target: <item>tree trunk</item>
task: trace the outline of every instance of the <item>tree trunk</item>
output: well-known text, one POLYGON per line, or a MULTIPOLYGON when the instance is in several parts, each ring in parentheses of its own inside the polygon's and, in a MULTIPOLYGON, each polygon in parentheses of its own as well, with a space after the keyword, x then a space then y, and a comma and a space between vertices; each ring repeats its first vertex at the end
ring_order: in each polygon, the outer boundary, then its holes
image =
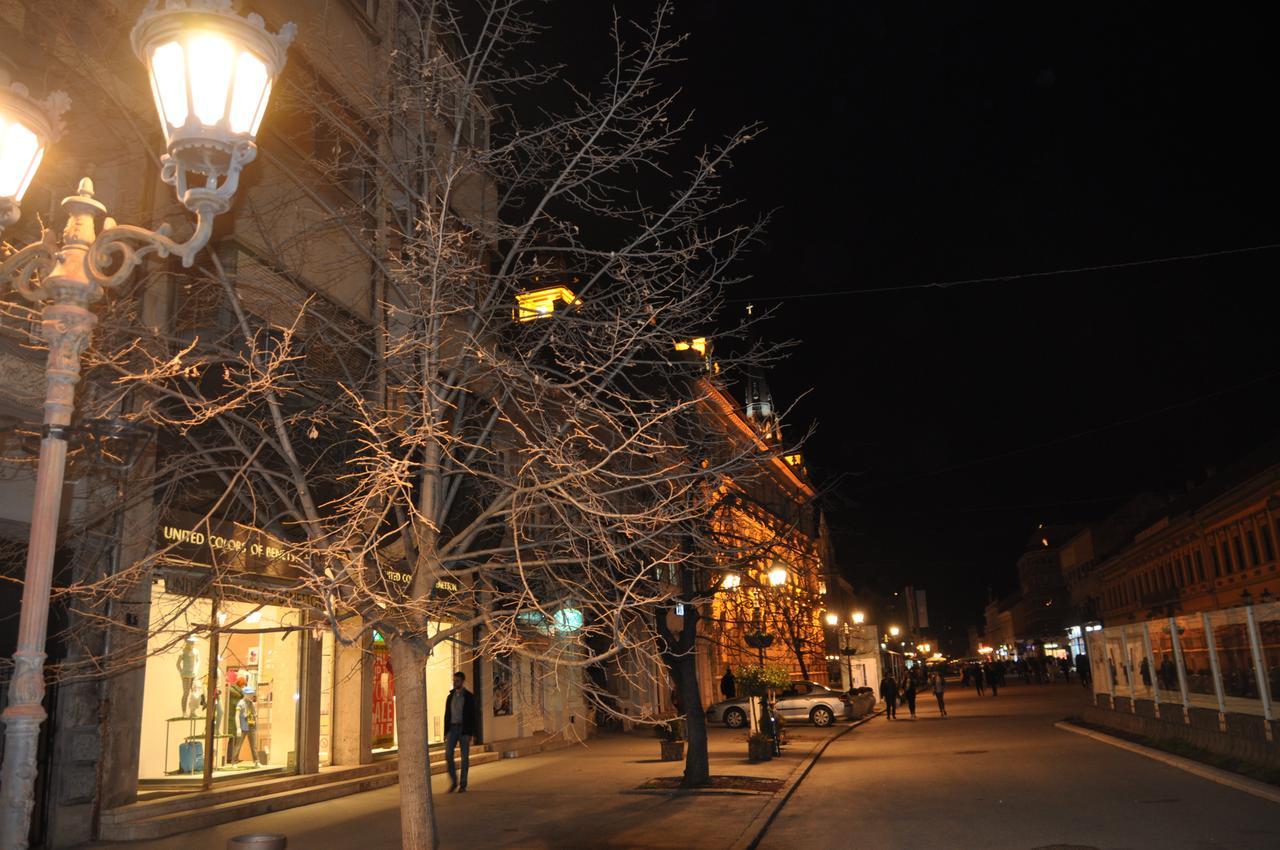
POLYGON ((670 671, 680 697, 680 704, 685 712, 686 756, 685 770, 682 782, 683 788, 709 785, 709 756, 705 715, 697 675, 697 627, 700 616, 696 605, 686 605, 683 628, 677 637, 670 631, 666 622, 666 609, 659 608, 655 617, 659 634, 666 648, 663 657, 670 671))
MULTIPOLYGON (((704 786, 710 783, 708 740, 705 714, 698 681, 696 652, 690 652, 679 659, 676 670, 681 691, 681 703, 685 707, 686 759, 682 787, 693 787, 704 786)), ((693 643, 696 648, 696 616, 693 623, 685 627, 694 630, 695 639, 693 643)))
POLYGON ((439 844, 432 797, 427 731, 428 706, 424 672, 425 658, 409 644, 399 640, 389 640, 389 646, 395 679, 399 763, 398 770, 400 792, 401 850, 438 850, 439 844))
POLYGON ((793 648, 801 674, 801 679, 809 682, 810 678, 805 659, 805 648, 803 642, 797 641, 793 648))

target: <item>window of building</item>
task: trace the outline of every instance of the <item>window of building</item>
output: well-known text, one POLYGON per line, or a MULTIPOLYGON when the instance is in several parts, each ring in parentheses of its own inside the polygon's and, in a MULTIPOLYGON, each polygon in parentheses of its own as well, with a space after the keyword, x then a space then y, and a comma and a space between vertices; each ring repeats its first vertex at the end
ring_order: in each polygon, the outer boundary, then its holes
POLYGON ((1234 568, 1227 543, 1225 539, 1220 539, 1218 544, 1220 549, 1224 573, 1227 574, 1234 572, 1234 568))
POLYGON ((1273 540, 1270 529, 1263 521, 1259 525, 1259 532, 1262 539, 1263 550, 1266 561, 1271 561, 1275 559, 1273 540))
POLYGON ((1260 562, 1259 550, 1256 536, 1253 529, 1246 530, 1247 549, 1250 559, 1251 565, 1255 566, 1260 562))
POLYGON ((224 599, 215 613, 212 601, 166 585, 165 578, 153 583, 150 618, 154 631, 149 641, 143 693, 143 711, 139 758, 139 781, 149 787, 188 787, 202 777, 204 760, 211 758, 214 781, 240 779, 250 774, 296 770, 300 684, 301 638, 297 631, 277 628, 299 625, 301 612, 287 608, 224 599), (207 711, 214 711, 214 743, 211 753, 205 753, 207 711), (213 660, 207 627, 215 620, 222 629, 213 660), (212 697, 205 691, 212 660, 217 690, 212 697))
POLYGON ((1193 554, 1195 568, 1196 580, 1199 582, 1205 582, 1205 575, 1203 561, 1201 552, 1197 549, 1193 554))
POLYGON ((1223 571, 1218 550, 1216 546, 1210 544, 1209 549, 1211 556, 1214 578, 1223 576, 1223 571))
POLYGON ((1245 559, 1244 552, 1239 535, 1232 538, 1232 544, 1234 551, 1236 569, 1242 571, 1248 568, 1245 559))

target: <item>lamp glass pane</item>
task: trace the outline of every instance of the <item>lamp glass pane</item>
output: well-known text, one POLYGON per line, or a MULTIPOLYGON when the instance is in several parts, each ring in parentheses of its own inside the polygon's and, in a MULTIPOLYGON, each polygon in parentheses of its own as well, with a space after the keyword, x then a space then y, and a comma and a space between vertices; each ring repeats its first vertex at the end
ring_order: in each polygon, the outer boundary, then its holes
POLYGON ((167 139, 170 129, 182 126, 186 123, 189 113, 183 45, 175 41, 161 45, 152 52, 151 61, 151 70, 154 88, 158 102, 162 124, 166 124, 165 133, 167 139))
POLYGON ((16 201, 20 200, 30 181, 30 177, 33 172, 32 166, 37 163, 41 149, 39 140, 35 133, 17 121, 6 122, 0 133, 0 197, 12 198, 16 201))
POLYGON ((229 126, 233 133, 256 133, 260 113, 259 106, 263 102, 269 80, 265 63, 249 52, 242 52, 236 61, 234 86, 229 114, 229 126))
POLYGON ((263 117, 271 94, 272 82, 268 79, 261 98, 256 115, 255 115, 249 132, 251 135, 256 136, 263 117))
POLYGON ((233 45, 225 38, 212 34, 202 34, 191 39, 188 45, 188 68, 191 74, 190 86, 193 112, 202 124, 213 126, 221 121, 226 111, 235 58, 233 45))
POLYGON ((38 170, 45 150, 46 149, 42 146, 37 149, 36 155, 28 169, 26 176, 19 187, 19 190, 16 196, 16 200, 20 200, 24 195, 38 170))

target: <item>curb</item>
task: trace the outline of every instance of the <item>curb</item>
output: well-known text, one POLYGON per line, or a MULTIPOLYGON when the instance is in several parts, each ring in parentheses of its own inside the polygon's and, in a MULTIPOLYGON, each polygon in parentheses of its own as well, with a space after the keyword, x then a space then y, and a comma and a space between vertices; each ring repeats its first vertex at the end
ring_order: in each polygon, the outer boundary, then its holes
POLYGON ((1280 804, 1280 788, 1227 771, 1187 758, 1168 753, 1064 721, 1055 723, 1055 727, 1099 741, 1146 757, 1193 774, 1208 780, 1280 804))
POLYGON ((781 809, 789 800, 799 785, 807 776, 814 765, 832 743, 860 726, 883 714, 883 711, 874 711, 865 717, 854 722, 813 746, 803 761, 792 771, 782 789, 775 793, 775 802, 766 805, 753 819, 730 847, 730 850, 755 850, 781 809))

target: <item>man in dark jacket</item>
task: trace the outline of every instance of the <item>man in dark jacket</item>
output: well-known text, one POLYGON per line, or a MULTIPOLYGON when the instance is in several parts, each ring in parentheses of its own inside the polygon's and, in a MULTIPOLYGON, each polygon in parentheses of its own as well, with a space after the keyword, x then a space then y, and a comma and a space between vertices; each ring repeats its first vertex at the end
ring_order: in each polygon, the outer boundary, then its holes
POLYGON ((720 684, 720 688, 722 695, 725 700, 731 700, 736 698, 736 679, 733 674, 731 668, 728 668, 721 680, 720 684))
POLYGON ((453 677, 454 687, 447 696, 444 717, 447 768, 451 783, 449 791, 466 792, 469 766, 469 751, 475 732, 475 702, 473 694, 465 688, 465 674, 459 670, 453 677), (455 748, 461 745, 461 778, 459 779, 455 763, 455 748))
POLYGON ((886 672, 880 684, 879 691, 880 697, 884 700, 886 707, 886 715, 888 719, 895 719, 898 699, 898 686, 892 675, 886 672))

